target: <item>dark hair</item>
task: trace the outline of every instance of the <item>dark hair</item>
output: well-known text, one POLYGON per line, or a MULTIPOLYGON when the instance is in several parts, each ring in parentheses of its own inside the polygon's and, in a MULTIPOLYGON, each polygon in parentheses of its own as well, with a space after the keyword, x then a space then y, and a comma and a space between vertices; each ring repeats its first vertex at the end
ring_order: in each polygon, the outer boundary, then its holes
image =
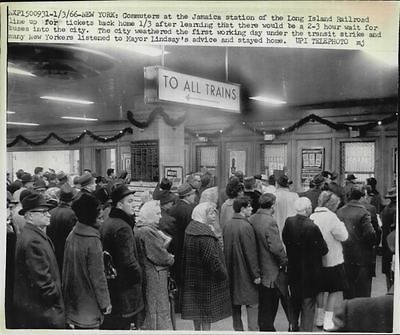
POLYGON ((164 190, 168 190, 168 192, 171 188, 173 183, 172 182, 172 181, 167 178, 165 178, 165 177, 161 179, 160 184, 160 189, 164 190))
POLYGON ((230 177, 230 178, 226 187, 226 194, 228 197, 232 199, 238 196, 239 192, 243 191, 244 189, 243 183, 241 183, 239 178, 235 176, 230 177))
POLYGON ((22 175, 26 172, 23 171, 25 170, 19 169, 16 173, 17 178, 20 179, 21 179, 22 175))
POLYGON ((235 213, 240 213, 240 212, 243 207, 246 208, 251 202, 250 198, 245 196, 242 196, 235 198, 233 202, 233 208, 235 213))
POLYGON ((212 174, 208 171, 204 173, 201 177, 201 186, 204 187, 208 186, 210 183, 212 179, 212 174))
POLYGON ((125 179, 127 177, 128 173, 126 170, 123 170, 120 172, 119 179, 125 179))
POLYGON ((363 195, 362 191, 361 190, 357 188, 353 188, 350 194, 350 200, 360 200, 363 195))
POLYGON ((107 176, 110 176, 113 172, 114 174, 114 169, 112 168, 108 168, 106 174, 107 172, 107 176))
POLYGON ((268 181, 269 185, 274 185, 276 184, 276 180, 274 175, 271 175, 268 177, 268 181))
POLYGON ((37 174, 43 171, 43 167, 35 167, 34 172, 34 174, 37 174))
POLYGON ((260 208, 266 209, 270 209, 275 202, 276 201, 276 197, 274 194, 270 193, 264 193, 266 194, 262 194, 259 199, 260 208))

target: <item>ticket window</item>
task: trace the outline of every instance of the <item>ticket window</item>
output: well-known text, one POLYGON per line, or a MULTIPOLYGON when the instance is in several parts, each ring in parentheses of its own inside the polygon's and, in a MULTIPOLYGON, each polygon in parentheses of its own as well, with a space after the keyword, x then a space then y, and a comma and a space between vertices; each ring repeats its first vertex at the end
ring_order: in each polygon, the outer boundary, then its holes
POLYGON ((196 149, 196 172, 202 172, 207 171, 211 172, 215 179, 217 175, 218 163, 218 147, 216 146, 197 146, 196 149))
POLYGON ((263 144, 262 147, 262 161, 261 159, 262 164, 261 169, 265 174, 269 176, 273 174, 279 174, 287 172, 287 144, 263 144))
POLYGON ((374 177, 375 173, 375 142, 343 142, 341 149, 341 155, 342 173, 344 177, 348 174, 353 173, 357 178, 357 183, 365 183, 367 178, 374 177))

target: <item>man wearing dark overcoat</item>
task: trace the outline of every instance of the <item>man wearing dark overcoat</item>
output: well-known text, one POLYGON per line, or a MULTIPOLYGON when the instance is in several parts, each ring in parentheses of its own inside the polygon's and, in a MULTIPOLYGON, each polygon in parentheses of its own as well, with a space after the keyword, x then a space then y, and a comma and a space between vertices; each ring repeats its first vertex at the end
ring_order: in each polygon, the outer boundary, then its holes
MULTIPOLYGON (((282 234, 282 238, 285 245, 288 257, 288 269, 289 284, 291 292, 291 302, 296 323, 301 313, 300 327, 300 331, 307 332, 313 331, 316 298, 318 293, 320 292, 319 285, 322 279, 322 256, 328 253, 328 248, 326 243, 318 226, 313 223, 309 218, 312 212, 312 203, 307 197, 300 197, 294 204, 297 214, 286 219, 282 234)), ((299 327, 294 323, 293 327, 296 331, 299 327)))
POLYGON ((75 214, 71 207, 71 203, 74 196, 76 192, 72 188, 69 184, 63 184, 60 189, 60 201, 57 207, 51 210, 50 224, 47 228, 46 232, 52 241, 55 249, 55 252, 60 272, 62 274, 64 251, 65 242, 69 234, 76 223, 77 219, 75 214))
POLYGON ((49 206, 40 194, 34 193, 25 197, 22 201, 22 208, 18 214, 25 216, 26 224, 17 238, 15 257, 15 275, 14 298, 14 306, 16 325, 17 328, 39 329, 44 329, 65 328, 65 323, 64 304, 62 293, 60 275, 52 243, 49 237, 46 235, 45 230, 49 223, 50 216, 48 211, 49 206))
POLYGON ((138 254, 133 231, 134 225, 134 200, 133 191, 123 184, 115 188, 111 194, 112 206, 109 217, 100 228, 101 237, 103 244, 103 249, 111 255, 117 274, 116 278, 109 281, 109 289, 112 307, 112 311, 110 315, 106 315, 102 327, 104 329, 116 329, 129 330, 133 322, 138 329, 141 325, 140 313, 144 307, 142 289, 142 274, 138 258, 138 254))
POLYGON ((258 322, 260 331, 275 331, 274 323, 278 308, 280 298, 289 322, 291 324, 291 316, 288 287, 286 283, 281 280, 285 275, 283 270, 287 264, 287 259, 286 252, 281 239, 278 225, 273 217, 274 207, 276 199, 275 195, 269 193, 265 193, 259 197, 259 204, 260 208, 249 219, 254 229, 256 238, 261 275, 261 280, 259 296, 259 307, 258 322))
POLYGON ((185 229, 192 220, 191 216, 195 205, 194 204, 196 197, 196 190, 192 186, 185 182, 184 184, 180 185, 177 190, 179 198, 175 206, 171 207, 170 214, 175 220, 175 235, 172 240, 171 245, 174 249, 175 261, 173 265, 170 269, 172 278, 175 280, 178 290, 178 294, 175 306, 178 313, 180 310, 180 296, 182 289, 182 272, 181 270, 183 246, 185 229))
POLYGON ((371 293, 372 277, 374 273, 373 265, 374 263, 374 247, 376 243, 376 236, 375 231, 371 223, 371 215, 360 201, 362 194, 361 190, 354 187, 350 194, 349 202, 337 211, 337 215, 340 220, 344 222, 349 234, 349 238, 343 243, 343 251, 346 273, 349 285, 349 289, 344 292, 344 298, 349 299, 357 297, 370 297, 371 293))
POLYGON ((233 328, 237 331, 243 331, 243 325, 241 317, 241 306, 245 305, 247 309, 248 331, 258 331, 258 309, 259 297, 260 271, 258 259, 256 239, 254 230, 247 218, 252 214, 252 208, 250 202, 250 198, 241 196, 233 200, 234 215, 223 228, 224 252, 230 283, 233 319, 233 328))

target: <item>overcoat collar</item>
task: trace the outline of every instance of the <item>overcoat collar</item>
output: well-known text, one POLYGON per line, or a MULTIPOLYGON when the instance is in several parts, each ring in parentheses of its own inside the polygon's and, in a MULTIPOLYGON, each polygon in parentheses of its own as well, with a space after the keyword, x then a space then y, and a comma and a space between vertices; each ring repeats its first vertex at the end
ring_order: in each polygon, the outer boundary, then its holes
POLYGON ((51 240, 46 234, 46 233, 42 231, 42 230, 35 226, 27 222, 23 229, 27 229, 32 231, 38 234, 50 243, 50 244, 54 251, 54 246, 51 240))
POLYGON ((91 226, 84 224, 80 222, 77 222, 73 230, 75 234, 83 236, 98 237, 100 238, 100 234, 99 230, 91 226))
POLYGON ((116 218, 121 219, 126 222, 129 226, 133 228, 135 223, 133 218, 123 211, 122 210, 115 207, 112 207, 110 211, 109 216, 111 218, 116 218))

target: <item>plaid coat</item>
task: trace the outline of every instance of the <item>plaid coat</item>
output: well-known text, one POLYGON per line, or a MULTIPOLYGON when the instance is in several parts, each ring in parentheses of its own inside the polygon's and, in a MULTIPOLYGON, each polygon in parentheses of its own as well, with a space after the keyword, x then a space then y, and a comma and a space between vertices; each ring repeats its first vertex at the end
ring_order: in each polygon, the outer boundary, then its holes
POLYGON ((216 236, 209 225, 195 221, 191 221, 185 232, 184 246, 182 263, 183 267, 183 290, 182 313, 182 319, 186 319, 195 320, 212 323, 231 316, 231 304, 229 288, 228 276, 221 247, 216 236))

